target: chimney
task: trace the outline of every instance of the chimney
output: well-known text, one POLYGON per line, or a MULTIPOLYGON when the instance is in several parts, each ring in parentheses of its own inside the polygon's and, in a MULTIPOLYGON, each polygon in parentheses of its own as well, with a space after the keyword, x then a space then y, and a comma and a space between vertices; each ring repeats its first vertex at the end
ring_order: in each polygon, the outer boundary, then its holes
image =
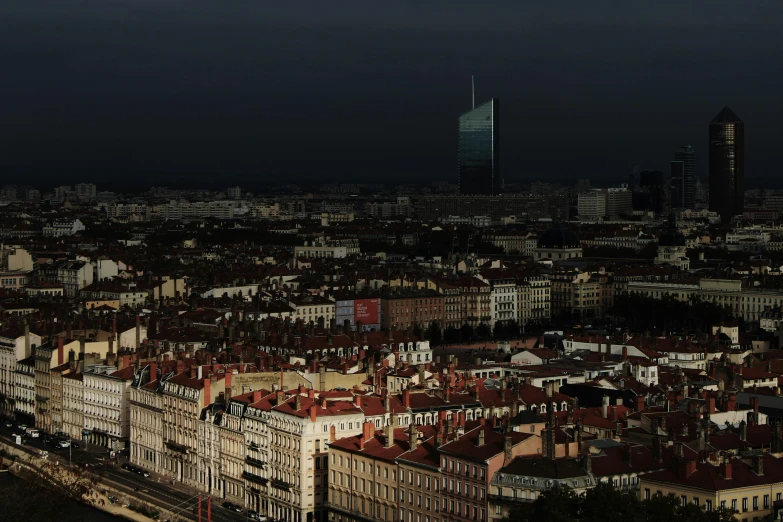
POLYGON ((752 421, 754 425, 759 425, 759 398, 755 396, 750 398, 750 404, 753 410, 752 417, 752 421))
POLYGON ((759 455, 755 455, 753 459, 753 469, 754 473, 758 476, 764 476, 763 461, 763 456, 759 455))
POLYGON ((309 411, 310 417, 310 421, 312 422, 316 422, 317 414, 316 406, 315 404, 311 404, 309 411))
POLYGON ((64 340, 62 337, 58 337, 58 344, 57 348, 58 352, 58 365, 60 365, 64 364, 64 340))
POLYGON ((639 412, 640 411, 644 410, 645 406, 645 397, 643 396, 638 396, 636 397, 635 398, 635 411, 639 412))
POLYGON ((605 395, 604 395, 602 399, 602 418, 607 419, 608 417, 609 397, 605 395))
POLYGON ((587 474, 591 474, 592 472, 592 458, 589 452, 587 453, 586 453, 583 459, 584 465, 584 469, 587 474))
POLYGON ((28 357, 32 355, 31 350, 29 321, 26 317, 24 324, 25 348, 25 356, 28 357))
POLYGON ((329 438, 330 442, 334 442, 336 439, 336 428, 333 424, 330 428, 330 432, 329 438))
POLYGON ((410 392, 408 389, 404 389, 402 393, 402 397, 403 407, 407 409, 411 408, 410 407, 410 392))
POLYGON ((504 436, 504 466, 509 464, 513 458, 513 454, 512 450, 513 448, 513 444, 511 434, 507 432, 504 436))
POLYGON ((660 463, 663 461, 663 456, 661 448, 661 441, 658 436, 654 436, 652 443, 652 455, 654 460, 660 463))
POLYGON ((727 480, 731 480, 733 475, 732 472, 732 465, 730 461, 725 461, 721 464, 720 468, 720 472, 723 477, 727 480))
POLYGON ((689 460, 681 463, 681 473, 683 477, 687 478, 691 476, 696 470, 696 466, 697 464, 695 460, 689 460))
POLYGON ((481 427, 478 434, 477 443, 477 447, 483 447, 485 444, 485 428, 481 427))
POLYGON ((255 403, 261 400, 262 398, 262 391, 260 390, 254 390, 253 393, 252 403, 255 403))
POLYGON ((745 421, 744 420, 740 422, 739 427, 739 434, 740 438, 743 442, 747 440, 747 425, 745 421))
POLYGON ((295 399, 295 411, 299 412, 302 408, 302 400, 301 402, 302 397, 301 395, 297 393, 295 399))
POLYGON ((149 378, 150 382, 157 380, 157 365, 155 362, 151 362, 150 364, 149 362, 149 378))
POLYGON ((412 452, 416 450, 418 446, 418 432, 416 428, 415 424, 411 423, 409 435, 410 439, 410 451, 412 452))
POLYGON ((716 406, 715 397, 711 395, 707 397, 707 410, 708 414, 714 414, 716 410, 716 406))
POLYGON ((384 443, 385 448, 391 448, 394 443, 394 431, 396 422, 390 422, 385 428, 385 445, 384 443))

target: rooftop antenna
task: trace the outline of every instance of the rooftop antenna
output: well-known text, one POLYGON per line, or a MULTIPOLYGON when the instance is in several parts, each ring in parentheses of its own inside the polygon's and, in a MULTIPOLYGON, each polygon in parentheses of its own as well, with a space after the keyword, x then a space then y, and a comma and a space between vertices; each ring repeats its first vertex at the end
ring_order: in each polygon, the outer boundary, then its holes
POLYGON ((474 81, 474 77, 472 74, 471 78, 472 92, 472 108, 474 111, 475 107, 475 92, 474 81))

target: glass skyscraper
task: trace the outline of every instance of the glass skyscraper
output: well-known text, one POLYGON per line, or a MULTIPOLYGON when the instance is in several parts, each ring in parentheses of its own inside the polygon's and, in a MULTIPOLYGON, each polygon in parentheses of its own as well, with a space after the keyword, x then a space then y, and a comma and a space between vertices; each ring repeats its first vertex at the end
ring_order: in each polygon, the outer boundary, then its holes
POLYGON ((728 221, 733 217, 743 213, 744 207, 744 123, 729 107, 724 107, 709 125, 709 206, 710 210, 718 213, 723 221, 728 221))
POLYGON ((458 164, 459 186, 461 194, 479 194, 496 195, 501 193, 503 188, 503 181, 499 171, 498 136, 498 99, 491 99, 486 102, 465 113, 459 118, 458 129, 458 164))
POLYGON ((675 153, 674 161, 683 162, 682 191, 682 201, 681 208, 690 209, 695 209, 696 191, 695 151, 692 146, 688 145, 679 148, 675 153))

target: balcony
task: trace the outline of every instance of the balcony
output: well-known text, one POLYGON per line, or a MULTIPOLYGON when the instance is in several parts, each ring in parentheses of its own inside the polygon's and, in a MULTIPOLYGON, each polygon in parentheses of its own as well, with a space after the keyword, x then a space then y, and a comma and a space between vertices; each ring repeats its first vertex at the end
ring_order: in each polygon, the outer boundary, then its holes
POLYGON ((246 462, 251 465, 262 468, 266 466, 265 462, 259 459, 248 456, 246 456, 246 462))
POLYGON ((259 451, 260 449, 260 445, 255 442, 252 442, 252 441, 247 444, 248 449, 254 451, 259 451))
POLYGON ((188 453, 188 447, 184 445, 176 443, 177 442, 171 441, 166 441, 165 446, 166 444, 166 447, 173 451, 181 453, 188 453))
POLYGON ((243 473, 243 478, 251 482, 264 486, 268 483, 268 479, 252 473, 245 471, 243 473))
POLYGON ((277 479, 272 479, 271 481, 271 485, 276 488, 279 489, 286 491, 290 491, 291 486, 292 485, 284 481, 277 479))

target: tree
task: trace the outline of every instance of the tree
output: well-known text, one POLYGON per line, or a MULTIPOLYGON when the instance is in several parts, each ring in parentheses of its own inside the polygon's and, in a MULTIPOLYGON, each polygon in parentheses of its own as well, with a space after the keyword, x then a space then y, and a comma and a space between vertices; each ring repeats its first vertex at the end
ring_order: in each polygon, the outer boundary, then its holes
POLYGON ((634 492, 618 490, 608 484, 600 484, 582 494, 578 494, 566 486, 557 487, 543 491, 533 503, 523 504, 511 511, 505 522, 541 522, 545 521, 570 522, 735 522, 734 512, 723 508, 708 512, 698 505, 691 503, 682 504, 678 498, 672 495, 666 496, 657 495, 647 500, 639 500, 634 492))
POLYGON ((432 321, 429 326, 426 333, 427 337, 432 345, 437 345, 442 343, 443 339, 440 326, 437 321, 432 321))
POLYGON ((472 326, 467 323, 464 323, 460 330, 460 336, 462 341, 468 341, 472 339, 474 335, 474 330, 472 326))
POLYGON ((489 327, 486 323, 482 322, 478 326, 475 331, 475 335, 481 339, 487 339, 491 336, 491 331, 489 327))

